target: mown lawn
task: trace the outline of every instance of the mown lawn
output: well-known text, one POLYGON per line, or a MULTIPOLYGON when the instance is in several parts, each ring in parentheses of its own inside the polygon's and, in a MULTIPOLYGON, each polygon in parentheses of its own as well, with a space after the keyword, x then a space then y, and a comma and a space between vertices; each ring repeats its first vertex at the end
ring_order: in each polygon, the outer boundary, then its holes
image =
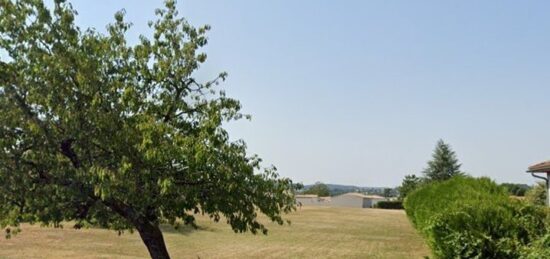
MULTIPOLYGON (((198 217, 198 223, 202 227, 198 230, 187 228, 176 231, 167 227, 163 230, 169 251, 173 258, 421 258, 430 254, 427 247, 408 221, 403 211, 366 209, 315 207, 303 207, 286 217, 292 221, 291 225, 279 226, 275 224, 268 224, 270 231, 268 235, 236 234, 224 223, 214 223, 204 217, 198 217)), ((116 232, 98 229, 73 230, 68 223, 63 229, 42 228, 38 226, 24 225, 21 233, 11 239, 0 238, 0 258, 148 258, 148 254, 137 233, 132 234, 128 233, 118 236, 116 232)))

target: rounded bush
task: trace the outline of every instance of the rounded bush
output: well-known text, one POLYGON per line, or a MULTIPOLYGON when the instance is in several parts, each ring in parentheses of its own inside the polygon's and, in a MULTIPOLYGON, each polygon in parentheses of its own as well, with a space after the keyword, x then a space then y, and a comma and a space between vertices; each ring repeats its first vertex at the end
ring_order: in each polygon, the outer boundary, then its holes
POLYGON ((526 204, 520 201, 510 199, 506 190, 487 178, 457 177, 446 181, 429 184, 408 195, 404 203, 407 214, 415 226, 425 237, 435 256, 442 258, 520 258, 531 252, 529 248, 535 240, 541 239, 547 232, 547 213, 543 208, 526 204))

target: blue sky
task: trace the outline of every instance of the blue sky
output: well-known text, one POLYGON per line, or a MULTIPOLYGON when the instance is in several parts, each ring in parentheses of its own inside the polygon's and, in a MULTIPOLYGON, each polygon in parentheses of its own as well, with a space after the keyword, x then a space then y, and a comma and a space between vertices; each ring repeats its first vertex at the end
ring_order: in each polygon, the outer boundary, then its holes
MULTIPOLYGON (((546 1, 255 1, 237 1, 179 0, 178 5, 181 14, 195 25, 210 24, 209 45, 205 49, 210 58, 198 74, 202 79, 226 70, 230 75, 224 86, 230 96, 241 100, 245 112, 253 115, 252 121, 242 121, 228 125, 233 138, 242 138, 248 143, 250 152, 260 154, 266 165, 274 164, 282 175, 307 184, 317 181, 366 186, 397 186, 405 174, 419 173, 429 160, 436 141, 441 138, 452 145, 463 165, 463 170, 474 176, 488 176, 499 182, 534 183, 532 177, 524 172, 528 165, 550 158, 550 104, 547 99, 550 95, 550 19, 547 14, 550 4, 546 1)), ((147 21, 154 18, 154 8, 162 6, 162 1, 134 1, 81 0, 72 2, 79 13, 77 21, 81 27, 95 27, 102 31, 116 10, 126 8, 127 18, 135 24, 128 36, 134 41, 139 34, 148 34, 147 21)))

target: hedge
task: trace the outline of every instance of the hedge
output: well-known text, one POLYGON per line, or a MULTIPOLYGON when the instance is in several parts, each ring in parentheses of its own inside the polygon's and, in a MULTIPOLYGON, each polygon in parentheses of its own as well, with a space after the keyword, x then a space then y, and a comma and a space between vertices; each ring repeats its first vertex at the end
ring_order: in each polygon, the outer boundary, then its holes
POLYGON ((403 204, 401 201, 378 201, 380 202, 376 203, 374 207, 376 208, 385 209, 404 209, 403 204))
POLYGON ((532 255, 536 256, 550 249, 550 242, 546 242, 545 236, 549 233, 548 215, 544 208, 531 205, 518 201, 510 199, 506 190, 487 178, 457 177, 447 181, 429 184, 408 195, 404 204, 407 213, 413 224, 424 236, 436 257, 445 258, 528 258, 532 255))

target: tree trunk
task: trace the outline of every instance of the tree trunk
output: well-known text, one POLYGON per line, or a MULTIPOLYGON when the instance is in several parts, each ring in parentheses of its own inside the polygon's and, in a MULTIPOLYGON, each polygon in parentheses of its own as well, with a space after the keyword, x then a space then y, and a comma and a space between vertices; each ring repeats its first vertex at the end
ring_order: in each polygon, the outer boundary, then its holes
POLYGON ((137 226, 136 227, 140 235, 142 240, 146 246, 149 252, 152 259, 169 259, 170 257, 167 250, 162 233, 159 227, 155 225, 151 225, 151 223, 145 223, 137 226))

